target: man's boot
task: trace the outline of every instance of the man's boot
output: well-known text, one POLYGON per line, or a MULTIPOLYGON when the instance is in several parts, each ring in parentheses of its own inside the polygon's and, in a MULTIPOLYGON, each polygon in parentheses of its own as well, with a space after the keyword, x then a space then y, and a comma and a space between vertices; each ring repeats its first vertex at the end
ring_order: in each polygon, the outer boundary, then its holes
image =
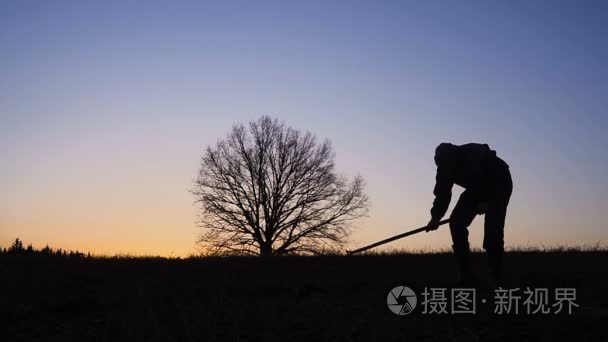
POLYGON ((503 259, 502 261, 503 251, 487 250, 488 264, 492 278, 497 283, 502 282, 504 274, 503 259))
POLYGON ((475 278, 471 268, 470 259, 470 253, 468 249, 459 250, 454 248, 459 273, 457 282, 459 286, 473 286, 475 283, 475 278))

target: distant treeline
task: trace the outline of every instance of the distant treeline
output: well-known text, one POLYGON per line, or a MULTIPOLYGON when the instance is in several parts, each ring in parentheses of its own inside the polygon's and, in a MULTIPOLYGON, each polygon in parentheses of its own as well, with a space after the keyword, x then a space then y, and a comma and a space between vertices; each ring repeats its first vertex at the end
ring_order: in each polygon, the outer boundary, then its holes
MULTIPOLYGON (((21 239, 16 238, 12 245, 7 248, 0 247, 0 256, 7 255, 31 255, 61 257, 72 258, 80 258, 131 259, 168 259, 181 260, 181 257, 166 257, 155 255, 131 255, 127 254, 109 255, 93 255, 89 252, 85 253, 77 250, 73 251, 60 248, 56 249, 51 248, 48 244, 43 249, 36 249, 29 243, 26 247, 21 239)), ((598 243, 593 245, 571 246, 528 246, 510 247, 505 251, 510 254, 525 253, 608 253, 608 246, 598 243)), ((363 256, 376 256, 380 257, 385 256, 437 254, 452 254, 451 249, 427 249, 404 250, 404 249, 387 249, 376 251, 372 250, 361 254, 363 256)), ((215 256, 197 255, 191 254, 186 259, 206 257, 217 257, 221 258, 225 256, 215 256)), ((483 253, 482 249, 473 248, 471 253, 478 254, 483 253)), ((327 253, 323 256, 339 256, 344 254, 327 253)))
POLYGON ((61 248, 57 249, 53 249, 48 245, 41 249, 37 249, 32 246, 32 244, 24 245, 23 241, 18 238, 17 237, 10 247, 6 248, 0 248, 0 255, 16 254, 23 255, 42 255, 62 257, 73 257, 78 258, 91 257, 90 252, 86 254, 77 250, 75 251, 69 251, 61 248))

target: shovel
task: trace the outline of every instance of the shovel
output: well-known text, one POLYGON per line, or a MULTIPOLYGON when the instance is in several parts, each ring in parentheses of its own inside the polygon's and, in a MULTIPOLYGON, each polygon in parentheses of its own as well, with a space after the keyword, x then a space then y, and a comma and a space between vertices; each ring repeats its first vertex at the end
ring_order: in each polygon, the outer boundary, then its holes
MULTIPOLYGON (((403 233, 394 236, 377 242, 360 248, 352 251, 348 251, 346 255, 351 255, 362 252, 381 245, 412 235, 422 232, 427 230, 427 226, 425 226, 403 233)), ((439 221, 439 226, 443 225, 449 222, 449 219, 439 221)))

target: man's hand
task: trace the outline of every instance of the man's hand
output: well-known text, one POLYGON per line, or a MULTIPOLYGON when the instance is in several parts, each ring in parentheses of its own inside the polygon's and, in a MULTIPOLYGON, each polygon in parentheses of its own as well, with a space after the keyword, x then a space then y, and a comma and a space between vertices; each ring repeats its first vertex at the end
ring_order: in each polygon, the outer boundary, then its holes
POLYGON ((429 231, 433 231, 438 229, 439 228, 439 224, 440 220, 438 219, 431 218, 431 219, 427 225, 426 229, 427 233, 429 231))

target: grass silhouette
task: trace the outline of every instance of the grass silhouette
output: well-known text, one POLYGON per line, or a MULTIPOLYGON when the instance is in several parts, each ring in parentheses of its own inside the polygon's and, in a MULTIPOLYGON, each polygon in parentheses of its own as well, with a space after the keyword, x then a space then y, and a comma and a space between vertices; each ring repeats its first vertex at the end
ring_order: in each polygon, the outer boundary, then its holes
MULTIPOLYGON (((315 341, 332 340, 358 341, 381 340, 498 340, 561 339, 604 340, 607 332, 599 328, 607 319, 608 295, 603 292, 608 286, 605 267, 608 261, 608 250, 598 246, 578 248, 515 249, 507 252, 505 288, 577 288, 577 307, 573 314, 525 315, 495 315, 489 303, 484 307, 479 302, 477 315, 421 315, 421 293, 425 287, 453 287, 455 276, 453 255, 447 250, 436 253, 417 253, 398 251, 370 252, 362 255, 292 256, 265 259, 250 257, 208 257, 170 258, 156 257, 63 255, 4 251, 0 256, 0 270, 3 275, 0 287, 0 325, 4 341, 22 340, 169 341, 280 341, 286 338, 315 341), (387 292, 399 285, 409 286, 418 294, 419 306, 408 316, 395 316, 386 306, 387 292)), ((475 252, 472 256, 473 265, 481 282, 476 296, 491 300, 492 284, 485 282, 486 261, 483 253, 475 252)))

